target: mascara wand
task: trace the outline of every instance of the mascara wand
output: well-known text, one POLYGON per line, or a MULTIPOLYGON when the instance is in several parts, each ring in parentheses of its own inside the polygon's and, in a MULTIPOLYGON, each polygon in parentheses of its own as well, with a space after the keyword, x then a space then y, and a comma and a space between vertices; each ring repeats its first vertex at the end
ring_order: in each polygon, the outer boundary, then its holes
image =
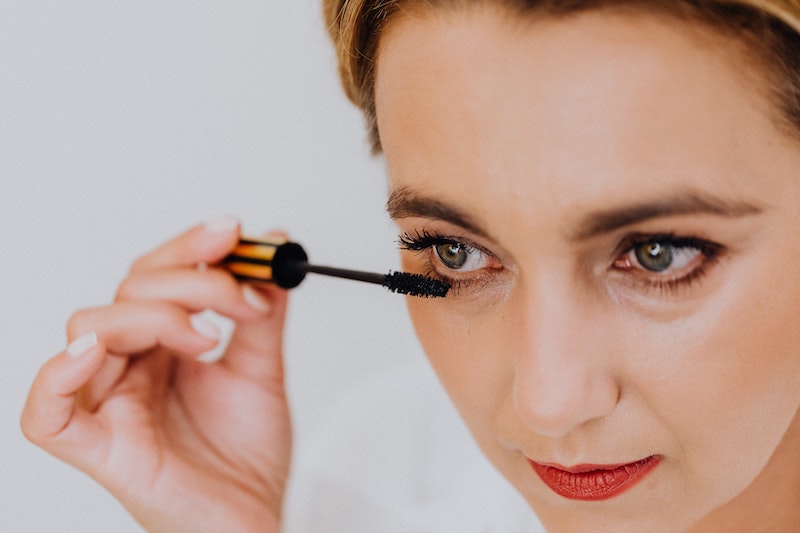
POLYGON ((449 284, 423 275, 400 272, 392 272, 385 274, 366 272, 309 264, 307 255, 300 245, 292 242, 278 243, 260 240, 242 238, 234 251, 223 260, 222 264, 239 280, 259 283, 270 282, 287 289, 296 287, 304 280, 307 273, 312 273, 382 285, 393 292, 422 297, 445 297, 450 288, 449 284))

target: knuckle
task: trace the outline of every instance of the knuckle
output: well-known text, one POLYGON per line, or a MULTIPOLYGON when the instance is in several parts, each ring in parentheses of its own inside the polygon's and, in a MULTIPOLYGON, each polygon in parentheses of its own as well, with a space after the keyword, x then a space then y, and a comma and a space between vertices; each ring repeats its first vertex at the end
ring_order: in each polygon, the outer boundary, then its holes
POLYGON ((117 289, 115 296, 115 301, 126 300, 132 299, 136 291, 137 284, 134 277, 128 276, 122 281, 117 289))
POLYGON ((141 306, 137 305, 137 315, 139 324, 145 325, 152 330, 165 331, 172 331, 178 329, 184 328, 187 320, 187 312, 179 307, 169 302, 163 301, 155 301, 146 303, 141 306))
POLYGON ((222 291, 222 294, 230 296, 237 295, 241 290, 240 283, 229 273, 221 269, 215 269, 207 271, 207 273, 212 284, 217 287, 222 291))
POLYGON ((22 435, 30 442, 38 446, 44 446, 48 436, 37 419, 30 406, 26 405, 20 417, 19 425, 22 435))
POLYGON ((28 410, 27 409, 23 411, 19 423, 20 429, 24 437, 29 441, 37 445, 41 443, 40 435, 28 414, 28 410))
POLYGON ((85 308, 77 311, 70 316, 66 325, 66 330, 68 339, 73 339, 93 329, 92 326, 95 322, 96 312, 96 308, 85 308))
POLYGON ((147 261, 145 256, 138 258, 134 260, 129 269, 129 275, 137 273, 146 270, 146 265, 147 261))
POLYGON ((40 369, 20 416, 19 425, 21 431, 25 438, 36 445, 42 446, 48 436, 43 426, 40 414, 43 400, 43 391, 50 389, 50 360, 40 369))
POLYGON ((32 431, 31 422, 29 414, 29 404, 31 400, 30 396, 24 407, 20 416, 19 422, 19 426, 22 433, 28 440, 33 440, 32 437, 34 437, 34 431, 32 431))

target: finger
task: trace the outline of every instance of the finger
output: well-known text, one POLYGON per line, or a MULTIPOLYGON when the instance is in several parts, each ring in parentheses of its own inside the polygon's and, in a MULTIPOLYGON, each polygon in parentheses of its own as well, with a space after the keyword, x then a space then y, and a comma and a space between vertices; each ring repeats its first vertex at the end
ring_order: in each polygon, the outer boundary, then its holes
MULTIPOLYGON (((124 378, 116 380, 107 391, 98 391, 97 403, 106 417, 111 420, 125 420, 130 419, 127 402, 104 402, 112 394, 116 397, 135 397, 146 406, 151 412, 157 412, 172 378, 172 370, 178 360, 166 350, 157 349, 148 352, 145 356, 133 359, 127 359, 127 365, 124 371, 124 378)), ((117 356, 109 359, 122 359, 117 356)))
POLYGON ((77 393, 77 403, 89 412, 94 413, 126 372, 130 362, 129 358, 125 357, 109 354, 103 360, 98 370, 88 382, 83 385, 77 393))
POLYGON ((263 385, 271 383, 282 388, 284 373, 282 355, 283 332, 288 296, 287 291, 272 286, 264 287, 259 286, 257 289, 265 299, 270 302, 270 312, 257 321, 238 324, 232 335, 225 353, 219 362, 235 373, 263 385))
POLYGON ((158 347, 164 347, 182 356, 192 358, 214 347, 219 340, 220 332, 218 327, 200 314, 191 314, 179 306, 166 302, 140 302, 119 302, 109 306, 86 309, 75 313, 70 319, 67 327, 68 339, 71 341, 89 331, 94 331, 111 353, 124 356, 137 355, 158 347))
POLYGON ((101 365, 106 353, 104 347, 95 334, 91 332, 72 342, 65 351, 45 363, 34 380, 21 416, 20 425, 25 436, 32 442, 40 446, 55 456, 85 471, 89 471, 92 465, 97 463, 109 441, 108 435, 101 425, 94 421, 90 414, 76 405, 76 392, 89 381, 101 365))
POLYGON ((130 362, 128 356, 137 356, 145 354, 150 358, 155 348, 162 347, 179 356, 193 358, 213 348, 219 340, 220 331, 217 326, 199 314, 190 314, 178 307, 164 302, 151 303, 127 302, 104 307, 82 310, 72 316, 68 324, 68 339, 72 340, 89 331, 94 331, 103 342, 112 356, 104 359, 92 379, 82 387, 78 394, 78 402, 92 413, 128 371, 130 362))
POLYGON ((239 235, 239 222, 235 217, 225 216, 212 219, 202 225, 196 226, 172 240, 164 244, 137 260, 131 268, 131 272, 137 272, 173 266, 194 266, 201 263, 216 263, 231 251, 238 241, 239 235))
MULTIPOLYGON (((105 307, 82 310, 71 317, 68 326, 68 339, 73 339, 87 331, 94 331, 103 342, 111 356, 105 358, 92 380, 83 387, 78 396, 80 404, 92 413, 111 391, 116 387, 123 375, 128 375, 132 357, 145 356, 150 359, 159 347, 172 354, 191 359, 213 348, 219 340, 221 333, 219 327, 201 314, 191 314, 177 306, 164 302, 124 302, 105 307)), ((146 376, 143 378, 155 380, 158 376, 146 376)), ((137 387, 143 388, 146 383, 138 383, 137 387)))
POLYGON ((230 274, 220 269, 211 269, 201 272, 195 269, 181 268, 168 270, 148 271, 131 275, 122 283, 117 293, 116 301, 164 300, 194 312, 211 309, 236 321, 250 321, 269 311, 269 303, 251 286, 237 282, 230 274))

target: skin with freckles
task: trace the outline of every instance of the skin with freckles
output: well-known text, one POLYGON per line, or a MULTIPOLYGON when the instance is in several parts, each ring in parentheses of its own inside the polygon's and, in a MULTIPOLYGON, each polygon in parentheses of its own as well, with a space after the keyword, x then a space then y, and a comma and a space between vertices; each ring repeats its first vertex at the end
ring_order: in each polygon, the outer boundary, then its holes
POLYGON ((751 61, 736 44, 708 29, 649 14, 597 10, 557 19, 519 18, 496 8, 473 6, 441 11, 417 10, 394 19, 382 37, 376 77, 376 111, 392 189, 388 206, 402 233, 404 269, 443 277, 454 284, 454 296, 438 301, 408 300, 417 333, 438 375, 486 455, 531 504, 549 531, 776 531, 800 522, 800 455, 797 451, 800 397, 800 276, 796 275, 800 252, 800 180, 800 145, 778 128, 751 61), (601 500, 587 501, 558 495, 535 472, 530 462, 563 467, 628 464, 653 456, 661 462, 630 489, 601 500))

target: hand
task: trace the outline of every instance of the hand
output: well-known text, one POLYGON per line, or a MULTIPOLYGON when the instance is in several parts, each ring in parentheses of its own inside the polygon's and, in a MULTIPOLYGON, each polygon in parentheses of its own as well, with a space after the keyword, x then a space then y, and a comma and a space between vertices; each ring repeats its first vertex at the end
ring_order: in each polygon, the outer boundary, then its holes
POLYGON ((68 321, 69 348, 45 363, 34 381, 20 421, 24 434, 34 443, 93 477, 108 489, 149 532, 278 531, 291 451, 290 421, 285 394, 281 344, 286 302, 286 292, 276 288, 255 288, 237 283, 231 275, 219 268, 197 269, 198 264, 213 265, 229 253, 239 239, 238 223, 231 219, 220 219, 192 229, 135 262, 110 306, 79 311, 68 321), (237 325, 222 359, 210 364, 197 361, 195 357, 217 345, 219 330, 197 313, 208 308, 234 320, 237 325))

